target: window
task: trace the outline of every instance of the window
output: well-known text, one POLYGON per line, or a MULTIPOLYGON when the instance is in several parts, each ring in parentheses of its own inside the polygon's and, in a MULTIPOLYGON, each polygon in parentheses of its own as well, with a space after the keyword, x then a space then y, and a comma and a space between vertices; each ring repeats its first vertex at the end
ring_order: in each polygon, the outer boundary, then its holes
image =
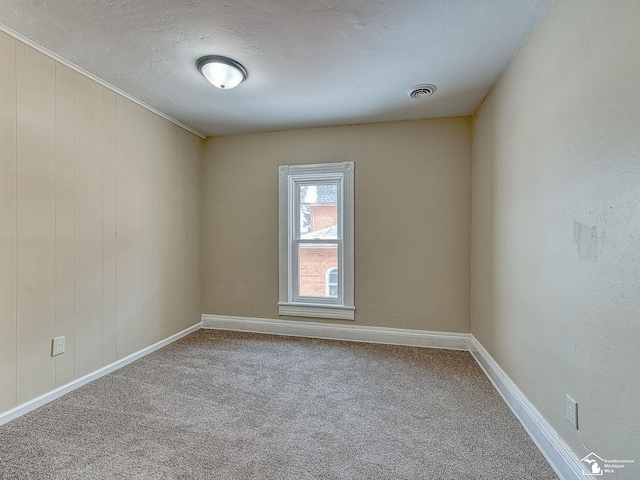
POLYGON ((338 287, 338 269, 334 267, 328 270, 326 276, 326 287, 325 289, 327 297, 337 297, 338 287))
POLYGON ((280 275, 279 315, 345 319, 354 319, 353 257, 354 253, 353 236, 353 182, 354 162, 310 165, 287 165, 279 167, 279 221, 280 247, 279 251, 280 275))

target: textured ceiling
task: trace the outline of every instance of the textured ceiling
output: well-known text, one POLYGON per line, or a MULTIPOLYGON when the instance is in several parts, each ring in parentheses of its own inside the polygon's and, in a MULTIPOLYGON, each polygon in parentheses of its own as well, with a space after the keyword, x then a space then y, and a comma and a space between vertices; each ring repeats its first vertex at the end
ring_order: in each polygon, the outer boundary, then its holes
POLYGON ((307 127, 472 114, 553 0, 146 0, 9 0, 0 2, 0 23, 132 96, 204 134, 215 135, 307 127), (198 57, 214 54, 228 56, 242 63, 249 70, 249 78, 235 90, 219 90, 209 84, 194 67, 198 57), (408 98, 405 91, 419 83, 436 83, 437 91, 431 98, 416 100, 408 98))

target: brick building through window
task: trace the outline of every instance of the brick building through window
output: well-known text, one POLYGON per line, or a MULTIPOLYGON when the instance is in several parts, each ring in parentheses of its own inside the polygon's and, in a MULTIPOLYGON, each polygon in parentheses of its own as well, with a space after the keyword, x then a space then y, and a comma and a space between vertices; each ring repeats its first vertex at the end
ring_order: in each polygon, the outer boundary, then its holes
MULTIPOLYGON (((337 281, 338 253, 337 244, 306 244, 302 243, 299 249, 299 291, 301 296, 318 297, 337 297, 339 287, 337 281)), ((307 186, 301 197, 301 230, 306 233, 301 234, 301 239, 337 239, 338 214, 337 201, 337 184, 332 184, 307 186)))

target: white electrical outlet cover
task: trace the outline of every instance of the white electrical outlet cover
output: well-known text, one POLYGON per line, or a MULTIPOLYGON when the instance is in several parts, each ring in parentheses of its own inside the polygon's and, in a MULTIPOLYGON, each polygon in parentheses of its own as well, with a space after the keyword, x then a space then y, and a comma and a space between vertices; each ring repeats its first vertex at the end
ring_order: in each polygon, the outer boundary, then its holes
POLYGON ((62 337, 57 337, 52 339, 52 350, 51 355, 54 356, 64 353, 65 349, 65 336, 60 336, 62 337))

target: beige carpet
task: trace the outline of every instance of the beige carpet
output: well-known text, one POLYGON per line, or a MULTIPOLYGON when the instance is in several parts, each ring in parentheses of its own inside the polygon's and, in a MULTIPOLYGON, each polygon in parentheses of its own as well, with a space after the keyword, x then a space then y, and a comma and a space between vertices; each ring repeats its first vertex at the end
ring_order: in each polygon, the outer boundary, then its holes
POLYGON ((112 374, 102 378, 0 428, 0 479, 459 479, 553 479, 557 477, 471 357, 467 352, 305 339, 201 330, 112 374))

